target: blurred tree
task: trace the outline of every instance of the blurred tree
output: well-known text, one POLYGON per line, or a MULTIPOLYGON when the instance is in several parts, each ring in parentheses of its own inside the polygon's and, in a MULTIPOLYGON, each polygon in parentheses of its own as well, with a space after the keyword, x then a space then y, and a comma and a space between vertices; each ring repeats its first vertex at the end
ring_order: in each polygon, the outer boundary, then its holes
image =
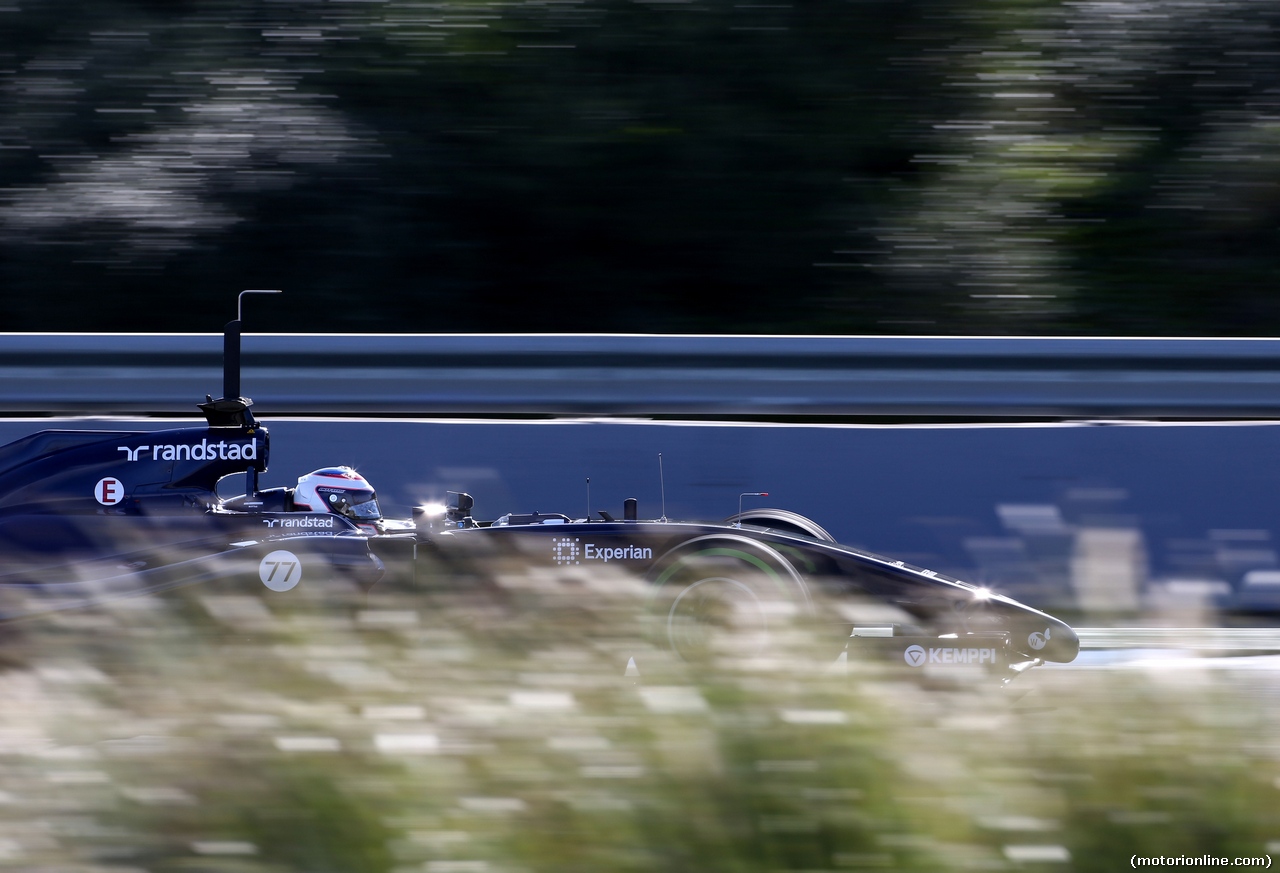
POLYGON ((1266 290, 1275 224, 1275 12, 1252 4, 1185 3, 1172 10, 1098 3, 820 0, 800 6, 687 0, 276 2, 155 3, 0 0, 0 311, 9 329, 206 330, 227 318, 231 294, 244 287, 286 287, 292 297, 261 317, 270 329, 922 332, 1267 332, 1280 317, 1266 290))

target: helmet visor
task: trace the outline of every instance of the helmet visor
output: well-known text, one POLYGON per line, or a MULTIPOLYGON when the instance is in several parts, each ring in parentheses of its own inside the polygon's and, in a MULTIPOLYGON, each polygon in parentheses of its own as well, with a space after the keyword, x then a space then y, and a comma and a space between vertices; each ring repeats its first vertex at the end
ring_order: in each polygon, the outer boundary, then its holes
POLYGON ((331 510, 356 520, 376 520, 381 518, 380 508, 377 501, 375 492, 368 490, 318 489, 331 510))
POLYGON ((351 499, 359 499, 361 495, 369 498, 360 503, 353 503, 350 507, 350 512, 356 519, 373 520, 381 518, 380 509, 376 497, 367 492, 352 492, 351 499))

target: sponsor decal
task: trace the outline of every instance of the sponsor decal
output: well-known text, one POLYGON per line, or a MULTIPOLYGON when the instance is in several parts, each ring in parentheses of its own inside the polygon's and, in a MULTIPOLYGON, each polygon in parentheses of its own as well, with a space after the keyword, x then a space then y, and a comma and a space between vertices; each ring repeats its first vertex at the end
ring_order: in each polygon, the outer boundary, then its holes
POLYGON ((1028 643, 1031 648, 1038 651, 1044 648, 1047 644, 1050 638, 1051 628, 1047 628, 1043 633, 1035 632, 1031 633, 1028 638, 1028 643))
POLYGON ((105 477, 97 482, 94 488, 94 496, 101 505, 110 506, 118 504, 124 499, 125 489, 121 481, 113 477, 105 477))
POLYGON ((332 529, 334 525, 334 518, 326 516, 320 516, 307 515, 294 518, 262 518, 263 523, 269 528, 298 529, 332 529))
POLYGON ((588 542, 583 551, 583 560, 597 560, 605 562, 612 560, 635 560, 652 559, 652 548, 630 545, 618 547, 599 547, 588 542))
POLYGON ((276 550, 265 556, 259 564, 259 577, 263 584, 272 591, 282 592, 290 590, 301 582, 302 574, 301 562, 295 554, 287 550, 276 550))
POLYGON ((206 438, 197 443, 144 445, 133 448, 122 446, 116 449, 125 453, 127 461, 132 462, 143 460, 167 461, 172 460, 257 460, 258 454, 256 436, 252 440, 243 442, 231 442, 224 440, 212 442, 206 438))
POLYGON ((617 546, 599 546, 593 543, 580 544, 580 538, 558 537, 553 539, 553 560, 558 565, 576 565, 586 561, 597 561, 606 563, 615 560, 652 560, 653 556, 652 548, 633 545, 617 546))
POLYGON ((904 651, 904 659, 907 664, 914 667, 921 667, 927 664, 995 664, 997 659, 997 649, 990 647, 972 647, 968 648, 956 647, 932 647, 928 648, 918 645, 911 645, 904 651))
POLYGON ((578 538, 558 537, 553 540, 553 559, 557 565, 575 565, 580 563, 579 558, 580 551, 578 538))

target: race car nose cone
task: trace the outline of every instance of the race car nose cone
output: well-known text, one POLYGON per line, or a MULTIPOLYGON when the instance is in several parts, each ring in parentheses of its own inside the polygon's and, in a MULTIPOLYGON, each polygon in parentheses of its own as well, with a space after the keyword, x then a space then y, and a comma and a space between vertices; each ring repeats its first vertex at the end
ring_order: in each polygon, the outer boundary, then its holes
POLYGON ((1078 654, 1080 645, 1078 636, 1074 630, 1064 623, 1054 619, 1048 619, 1044 628, 1032 631, 1027 635, 1026 644, 1031 654, 1043 660, 1064 663, 1073 661, 1078 654))

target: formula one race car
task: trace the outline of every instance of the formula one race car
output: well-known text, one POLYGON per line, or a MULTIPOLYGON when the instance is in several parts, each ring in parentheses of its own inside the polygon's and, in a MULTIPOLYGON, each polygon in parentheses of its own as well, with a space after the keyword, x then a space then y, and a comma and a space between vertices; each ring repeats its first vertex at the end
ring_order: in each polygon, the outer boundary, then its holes
POLYGON ((945 669, 959 664, 989 668, 1007 678, 1044 661, 1070 662, 1079 650, 1078 636, 1065 623, 1001 595, 925 570, 838 544, 816 523, 786 510, 755 509, 714 524, 638 519, 635 500, 627 500, 622 518, 572 519, 564 515, 510 514, 486 523, 471 518, 472 497, 452 491, 447 506, 417 509, 412 522, 383 519, 372 485, 348 466, 324 468, 301 478, 296 488, 259 489, 257 475, 268 467, 269 431, 255 420, 239 387, 239 319, 227 325, 223 398, 199 404, 208 426, 157 431, 42 431, 0 448, 0 620, 234 577, 282 593, 318 576, 342 576, 368 589, 384 575, 386 561, 436 568, 489 555, 515 555, 529 567, 578 573, 621 568, 648 583, 650 614, 657 618, 663 642, 686 659, 700 656, 721 628, 732 627, 750 646, 765 646, 781 614, 812 610, 818 586, 849 608, 839 610, 835 639, 852 654, 875 651, 909 667, 945 669), (218 496, 219 480, 243 474, 245 494, 228 499, 218 496))
POLYGON ((474 500, 467 493, 449 492, 446 505, 416 509, 418 554, 444 561, 512 554, 525 566, 590 572, 620 567, 647 582, 649 609, 661 628, 662 642, 687 660, 707 654, 719 630, 732 629, 734 638, 754 652, 767 647, 771 628, 790 615, 812 611, 820 588, 823 602, 838 605, 831 622, 832 642, 846 643, 850 655, 877 655, 913 667, 939 670, 962 665, 987 668, 1007 680, 1044 661, 1071 662, 1080 650, 1078 636, 1066 623, 1004 596, 937 573, 836 543, 829 533, 809 519, 788 510, 763 508, 740 512, 720 523, 638 520, 636 500, 625 501, 622 520, 602 511, 600 520, 573 519, 561 514, 508 514, 486 524, 469 517, 474 500))

